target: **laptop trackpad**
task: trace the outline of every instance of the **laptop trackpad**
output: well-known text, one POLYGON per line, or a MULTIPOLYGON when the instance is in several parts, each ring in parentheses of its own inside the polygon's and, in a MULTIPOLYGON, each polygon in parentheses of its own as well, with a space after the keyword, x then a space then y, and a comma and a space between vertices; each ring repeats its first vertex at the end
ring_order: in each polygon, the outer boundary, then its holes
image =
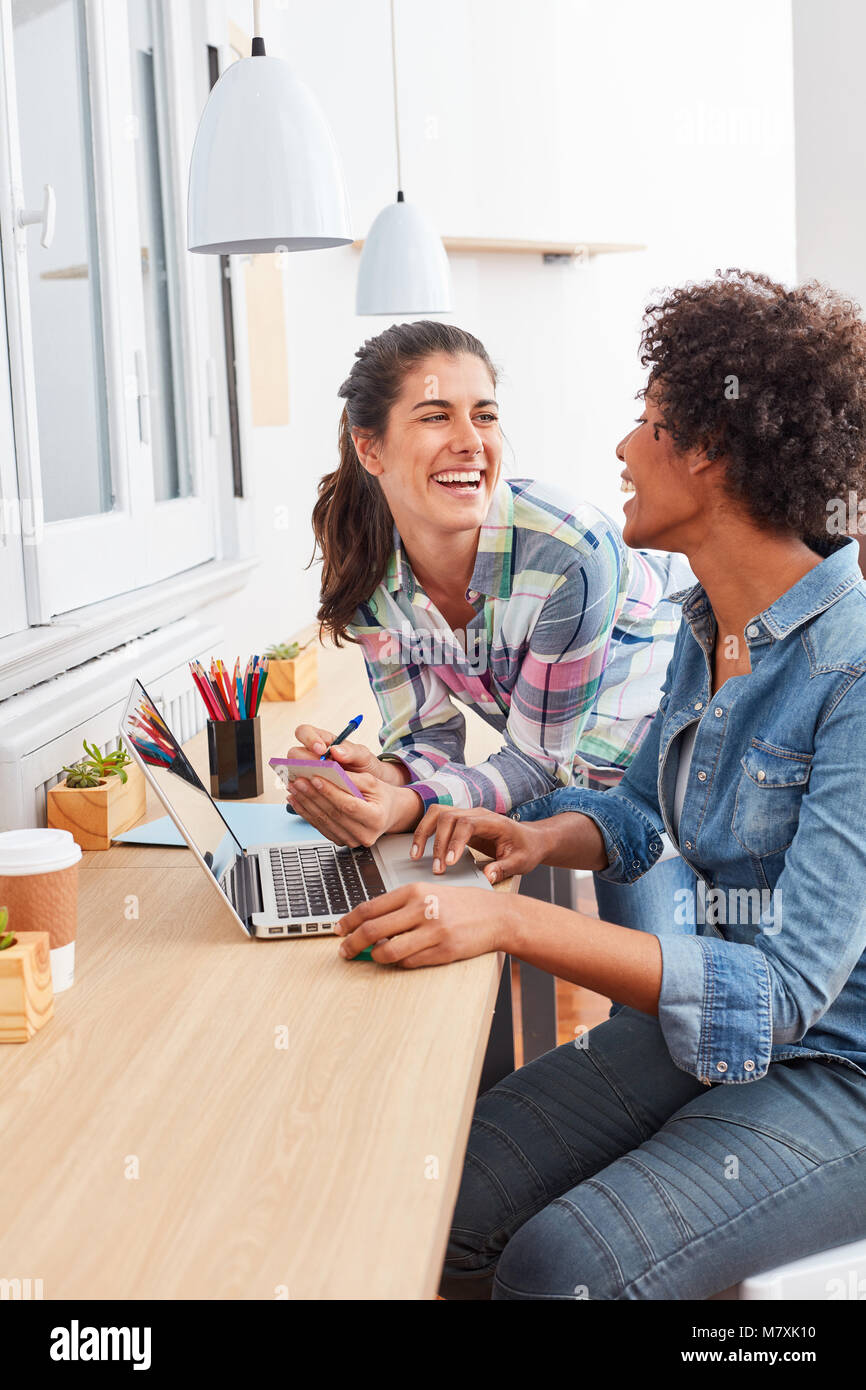
POLYGON ((413 838, 411 834, 395 834, 382 837, 375 845, 393 886, 418 881, 464 886, 493 888, 477 867, 471 854, 466 850, 459 863, 447 867, 446 874, 434 875, 433 870, 432 837, 428 842, 423 856, 417 860, 410 859, 409 852, 413 838))

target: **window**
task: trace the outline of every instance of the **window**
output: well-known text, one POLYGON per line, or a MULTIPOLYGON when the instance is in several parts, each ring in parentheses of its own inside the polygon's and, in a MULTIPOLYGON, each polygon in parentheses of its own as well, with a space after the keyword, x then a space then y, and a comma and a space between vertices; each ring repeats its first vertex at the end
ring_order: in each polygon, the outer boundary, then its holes
MULTIPOLYGON (((17 490, 45 520, 37 543, 28 544, 26 536, 0 548, 0 581, 7 569, 25 574, 29 623, 44 623, 73 609, 156 582, 217 556, 215 489, 222 473, 231 490, 230 440, 220 436, 214 392, 224 348, 219 336, 220 275, 213 258, 191 256, 186 249, 186 189, 189 155, 207 87, 206 72, 196 81, 191 27, 202 5, 165 5, 146 0, 0 0, 0 162, 0 210, 17 490), (33 215, 45 205, 46 224, 20 225, 19 212, 33 215)), ((20 592, 11 619, 0 613, 0 636, 26 624, 20 592)), ((14 504, 15 478, 0 462, 2 499, 14 504)), ((0 372, 0 449, 4 441, 4 382, 0 372)))
POLYGON ((49 184, 55 204, 55 233, 48 249, 41 245, 35 228, 28 234, 27 281, 44 515, 47 522, 111 511, 112 502, 101 293, 99 278, 84 0, 13 0, 12 8, 20 154, 23 188, 34 203, 41 201, 43 186, 49 184))

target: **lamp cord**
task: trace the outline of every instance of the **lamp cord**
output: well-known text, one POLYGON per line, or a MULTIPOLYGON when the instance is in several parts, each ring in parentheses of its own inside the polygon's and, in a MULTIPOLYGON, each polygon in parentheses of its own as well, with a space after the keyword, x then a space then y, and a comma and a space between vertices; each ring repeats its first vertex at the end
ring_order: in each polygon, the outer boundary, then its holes
POLYGON ((395 137, 397 164, 398 201, 403 201, 399 121, 395 27, 394 6, 394 0, 390 0, 391 41, 392 59, 393 94, 395 137))
POLYGON ((254 14, 253 27, 253 33, 250 54, 251 57, 266 56, 266 50, 264 40, 261 34, 261 0, 253 0, 253 10, 254 14))

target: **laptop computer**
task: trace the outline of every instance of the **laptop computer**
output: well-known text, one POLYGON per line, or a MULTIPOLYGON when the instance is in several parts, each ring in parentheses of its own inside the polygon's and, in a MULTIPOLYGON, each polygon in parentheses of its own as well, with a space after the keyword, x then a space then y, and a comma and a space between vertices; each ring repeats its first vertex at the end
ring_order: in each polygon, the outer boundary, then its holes
POLYGON ((337 921, 359 903, 413 881, 493 888, 468 851, 443 877, 432 875, 432 840, 420 860, 410 860, 411 834, 385 835, 371 847, 350 848, 322 840, 292 839, 292 816, 286 815, 286 841, 244 847, 231 829, 143 685, 134 680, 119 724, 122 740, 213 885, 226 902, 243 931, 252 938, 288 939, 331 934, 337 921))

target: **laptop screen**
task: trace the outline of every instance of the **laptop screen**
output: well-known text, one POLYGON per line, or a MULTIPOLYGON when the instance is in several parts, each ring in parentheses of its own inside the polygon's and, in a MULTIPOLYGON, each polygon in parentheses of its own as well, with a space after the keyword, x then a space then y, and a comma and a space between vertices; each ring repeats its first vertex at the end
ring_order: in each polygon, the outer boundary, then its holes
POLYGON ((145 764, 162 800, 173 812, 218 882, 226 868, 242 849, 169 727, 139 681, 135 680, 121 721, 121 732, 145 764))

